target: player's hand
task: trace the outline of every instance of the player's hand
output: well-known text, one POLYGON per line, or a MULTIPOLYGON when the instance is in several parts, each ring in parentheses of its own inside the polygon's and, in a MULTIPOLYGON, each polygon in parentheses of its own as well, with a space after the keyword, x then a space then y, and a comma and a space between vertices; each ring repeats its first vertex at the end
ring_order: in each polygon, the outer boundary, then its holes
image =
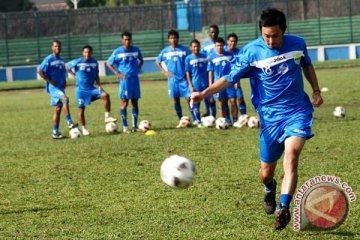
POLYGON ((192 92, 191 94, 191 98, 190 102, 195 103, 200 102, 203 98, 203 94, 202 96, 201 92, 192 92))
POLYGON ((320 92, 317 91, 313 93, 313 106, 315 107, 319 107, 323 104, 323 100, 320 92))
POLYGON ((100 84, 98 87, 99 92, 102 92, 103 90, 102 86, 100 84))
POLYGON ((239 83, 238 83, 234 84, 234 86, 235 90, 239 89, 238 88, 239 83))
POLYGON ((117 71, 116 76, 120 79, 125 79, 126 77, 126 75, 122 74, 118 72, 117 71))
POLYGON ((167 71, 164 71, 164 75, 169 78, 172 77, 172 73, 167 71))

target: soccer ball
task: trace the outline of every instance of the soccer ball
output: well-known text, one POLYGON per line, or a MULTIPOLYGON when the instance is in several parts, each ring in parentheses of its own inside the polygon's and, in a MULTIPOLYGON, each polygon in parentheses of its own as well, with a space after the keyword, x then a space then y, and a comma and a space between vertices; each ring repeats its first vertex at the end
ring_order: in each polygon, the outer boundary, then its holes
POLYGON ((333 112, 333 115, 338 118, 342 118, 345 117, 346 112, 344 107, 340 106, 339 106, 335 107, 335 108, 333 112))
POLYGON ((105 129, 107 133, 112 134, 116 132, 117 132, 118 126, 116 122, 110 122, 105 125, 105 129))
POLYGON ((225 118, 221 117, 217 119, 216 118, 215 124, 217 129, 224 130, 229 128, 229 124, 227 123, 225 118))
POLYGON ((151 123, 147 120, 142 120, 139 124, 138 129, 139 127, 140 131, 145 132, 149 130, 149 128, 150 130, 152 126, 151 123))
POLYGON ((81 132, 80 132, 79 128, 72 128, 69 132, 70 138, 74 139, 79 137, 81 136, 81 132))
POLYGON ((191 121, 189 117, 187 116, 183 116, 180 120, 178 125, 177 128, 185 128, 191 125, 191 121))
POLYGON ((257 117, 253 116, 249 118, 247 123, 249 128, 259 128, 260 122, 259 124, 259 119, 257 117))
POLYGON ((215 123, 215 119, 216 120, 211 114, 210 116, 202 117, 201 120, 202 124, 206 127, 213 127, 215 123))
POLYGON ((180 188, 184 188, 189 187, 192 183, 194 179, 196 171, 194 163, 189 159, 185 157, 177 155, 172 155, 164 160, 160 168, 160 175, 163 182, 168 185, 172 187, 180 188))
POLYGON ((238 120, 239 121, 237 121, 232 125, 237 128, 241 128, 246 125, 247 125, 249 118, 249 116, 245 114, 244 114, 240 116, 238 120))

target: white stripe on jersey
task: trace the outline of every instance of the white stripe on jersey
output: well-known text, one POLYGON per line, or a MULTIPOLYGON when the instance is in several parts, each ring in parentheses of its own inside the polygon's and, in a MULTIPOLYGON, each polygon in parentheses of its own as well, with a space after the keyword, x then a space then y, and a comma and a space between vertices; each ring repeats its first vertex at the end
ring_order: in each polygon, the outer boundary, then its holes
POLYGON ((249 65, 254 66, 255 66, 258 68, 269 68, 278 64, 286 61, 292 59, 299 61, 301 57, 305 56, 304 55, 303 51, 292 51, 287 53, 286 53, 269 58, 263 60, 257 61, 254 62, 249 65))
POLYGON ((62 60, 57 60, 50 62, 51 67, 52 66, 57 65, 59 64, 64 65, 64 61, 62 60))
POLYGON ((78 66, 81 67, 96 67, 97 65, 97 63, 78 63, 78 66))
POLYGON ((222 56, 220 57, 219 57, 212 59, 212 62, 215 64, 220 62, 224 60, 226 60, 230 61, 232 58, 232 56, 222 56))
POLYGON ((190 65, 191 65, 201 62, 207 62, 207 59, 205 58, 197 58, 199 59, 194 59, 190 61, 190 65))
POLYGON ((117 54, 117 57, 120 58, 125 58, 131 56, 137 58, 138 56, 138 52, 130 52, 126 53, 121 53, 117 54))
POLYGON ((164 57, 168 59, 172 57, 173 56, 177 56, 181 57, 186 55, 186 52, 184 51, 171 51, 173 52, 168 52, 164 54, 164 57))

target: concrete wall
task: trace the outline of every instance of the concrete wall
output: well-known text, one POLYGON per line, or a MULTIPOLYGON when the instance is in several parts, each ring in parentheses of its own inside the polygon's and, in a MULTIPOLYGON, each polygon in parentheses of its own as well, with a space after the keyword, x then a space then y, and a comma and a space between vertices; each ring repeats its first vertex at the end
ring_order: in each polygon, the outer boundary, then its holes
MULTIPOLYGON (((333 45, 323 46, 309 47, 308 50, 310 56, 313 62, 321 62, 331 60, 352 60, 360 58, 360 44, 349 44, 345 45, 333 45)), ((37 74, 37 66, 18 66, 14 67, 10 67, 0 68, 0 82, 4 82, 31 80, 37 79, 41 78, 37 74)), ((141 73, 154 73, 159 72, 158 68, 155 65, 155 58, 145 58, 141 73)), ((99 61, 99 66, 100 76, 110 76, 114 74, 106 67, 105 61, 99 61)))

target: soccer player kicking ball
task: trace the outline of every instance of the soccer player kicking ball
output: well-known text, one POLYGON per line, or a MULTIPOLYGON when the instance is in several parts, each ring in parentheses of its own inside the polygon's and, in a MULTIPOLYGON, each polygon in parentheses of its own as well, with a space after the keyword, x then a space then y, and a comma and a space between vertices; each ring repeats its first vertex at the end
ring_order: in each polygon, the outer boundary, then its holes
MULTIPOLYGON (((182 45, 178 44, 179 40, 179 33, 175 30, 170 30, 168 33, 168 39, 170 46, 164 48, 160 53, 157 58, 155 62, 156 66, 161 70, 168 79, 168 87, 169 97, 174 98, 174 107, 179 120, 183 117, 181 105, 180 98, 185 98, 189 106, 189 110, 194 121, 195 118, 189 104, 190 98, 190 90, 188 82, 185 76, 185 58, 190 54, 190 50, 186 47, 182 45), (163 61, 166 66, 165 70, 161 64, 163 61)), ((177 128, 181 128, 181 121, 180 121, 177 128)))
POLYGON ((312 137, 311 127, 313 122, 312 112, 314 111, 313 107, 319 107, 323 102, 319 89, 317 77, 309 56, 304 39, 297 36, 284 34, 287 26, 285 14, 276 9, 267 9, 261 13, 259 24, 261 36, 244 47, 242 54, 236 57, 236 62, 229 74, 224 76, 204 91, 192 93, 192 101, 197 102, 206 97, 222 90, 233 84, 237 83, 241 78, 250 77, 252 83, 251 85, 261 123, 260 136, 260 165, 259 176, 265 188, 265 193, 263 206, 267 214, 273 214, 276 209, 275 229, 281 230, 287 226, 291 219, 290 212, 290 204, 297 185, 299 157, 306 140, 312 137), (284 175, 281 186, 279 202, 277 206, 275 197, 277 184, 274 178, 277 161, 284 153, 283 163, 284 175), (304 89, 302 71, 312 88, 312 104, 304 89))
MULTIPOLYGON (((185 65, 186 77, 188 81, 190 88, 191 92, 197 91, 201 91, 205 89, 209 86, 207 67, 207 63, 208 63, 206 55, 200 52, 200 42, 195 39, 190 42, 190 47, 192 54, 186 57, 185 61, 185 65)), ((200 108, 200 103, 196 103, 193 107, 193 113, 195 117, 194 125, 198 125, 199 128, 203 127, 201 123, 200 108)), ((204 100, 207 101, 211 107, 210 110, 210 114, 216 118, 216 108, 214 100, 212 96, 211 96, 204 100)))
POLYGON ((132 34, 129 32, 124 32, 121 36, 122 46, 114 50, 112 54, 107 61, 107 65, 112 72, 118 77, 119 81, 119 98, 121 99, 121 103, 120 114, 122 122, 123 128, 123 133, 130 133, 127 122, 127 108, 130 98, 132 105, 132 130, 133 132, 137 131, 137 125, 139 109, 138 104, 138 100, 140 97, 140 83, 138 75, 143 62, 142 54, 139 48, 135 46, 132 46, 132 34))
POLYGON ((63 59, 60 55, 61 51, 61 42, 58 40, 54 40, 51 47, 52 49, 52 54, 46 57, 41 64, 38 69, 38 73, 46 82, 46 92, 51 96, 50 103, 54 107, 53 120, 53 130, 52 137, 55 139, 60 139, 63 137, 59 130, 60 118, 62 107, 64 112, 65 116, 69 129, 76 127, 71 118, 69 107, 69 98, 65 95, 66 79, 66 75, 65 64, 63 59))
POLYGON ((110 116, 110 110, 111 106, 110 97, 108 93, 104 91, 100 83, 98 63, 96 59, 92 57, 92 48, 89 44, 83 47, 82 57, 78 58, 71 61, 66 64, 66 68, 69 74, 76 78, 76 86, 75 91, 76 99, 78 107, 78 117, 81 128, 82 134, 85 136, 90 135, 89 131, 86 127, 85 114, 85 110, 86 106, 90 105, 92 101, 97 100, 101 98, 104 102, 105 114, 105 123, 114 122, 118 120, 110 116), (97 86, 93 85, 96 84, 97 86))

